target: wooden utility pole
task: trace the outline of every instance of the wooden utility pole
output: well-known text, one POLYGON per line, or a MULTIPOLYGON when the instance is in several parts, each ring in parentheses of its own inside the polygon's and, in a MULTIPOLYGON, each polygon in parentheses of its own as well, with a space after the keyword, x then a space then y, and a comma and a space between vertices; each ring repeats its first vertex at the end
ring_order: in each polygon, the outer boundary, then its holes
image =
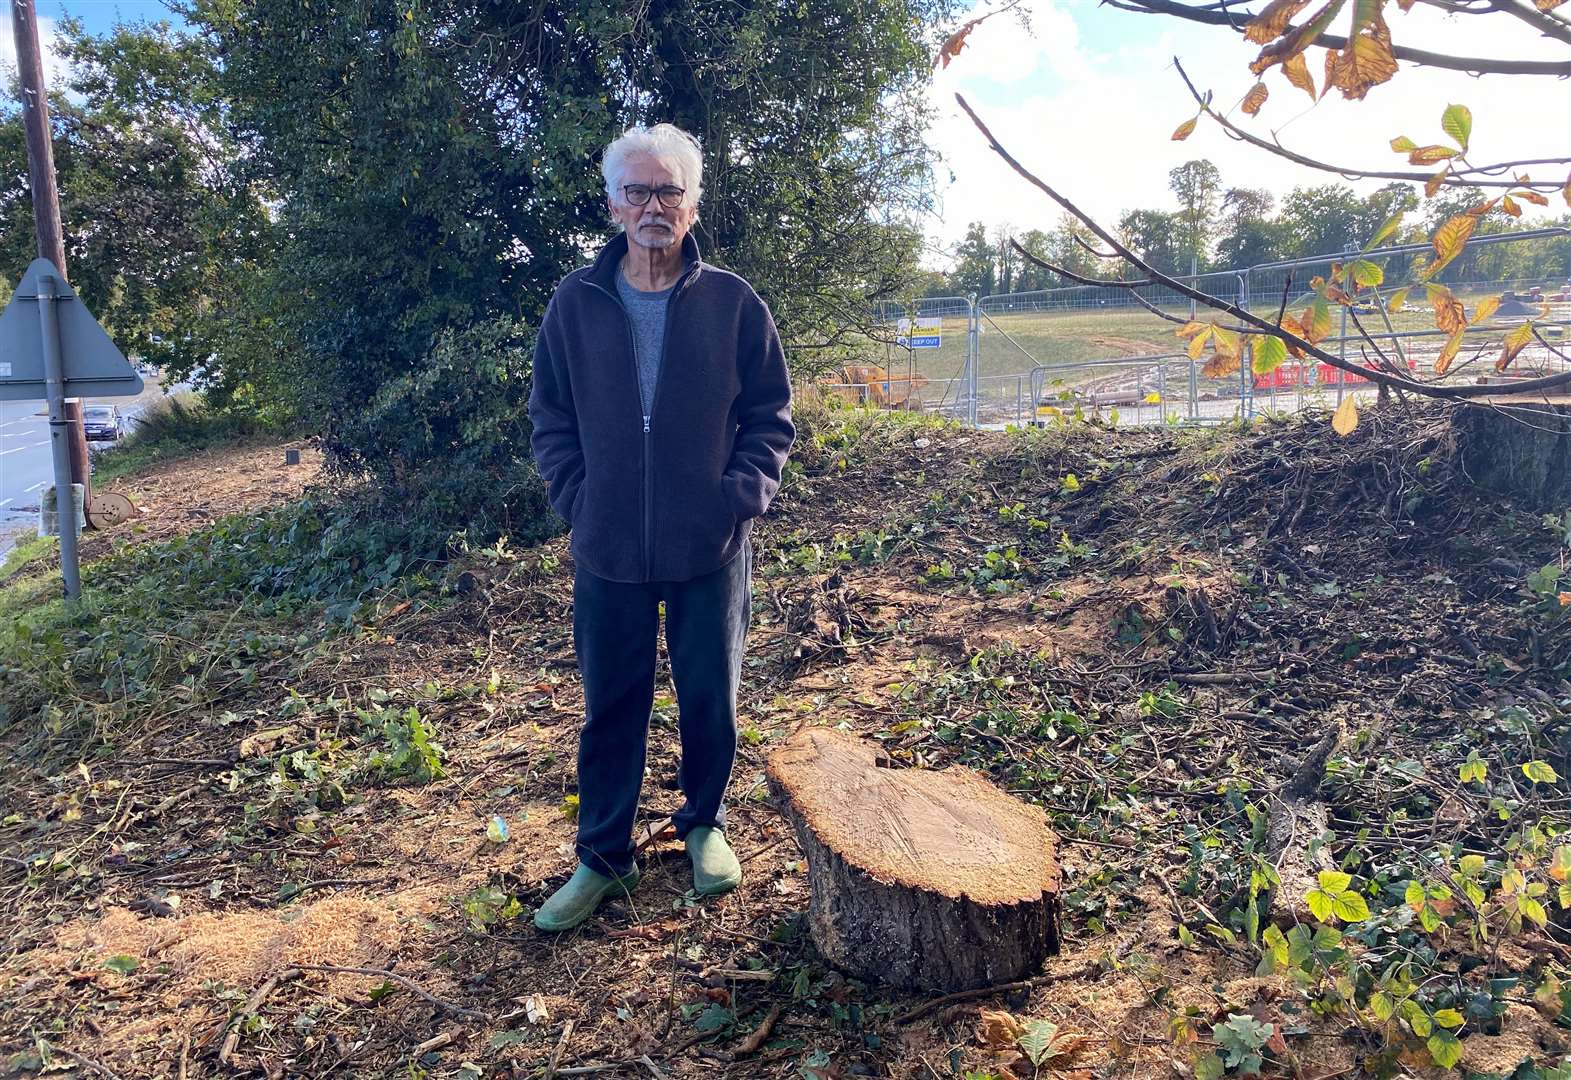
MULTIPOLYGON (((42 64, 42 55, 34 0, 12 0, 13 27, 18 63, 29 166, 29 177, 39 256, 50 260, 68 281, 46 93, 42 64)), ((83 425, 83 411, 80 399, 67 398, 65 402, 72 481, 84 487, 84 506, 91 502, 90 466, 83 425)), ((57 492, 56 504, 62 515, 71 513, 70 492, 57 492)))

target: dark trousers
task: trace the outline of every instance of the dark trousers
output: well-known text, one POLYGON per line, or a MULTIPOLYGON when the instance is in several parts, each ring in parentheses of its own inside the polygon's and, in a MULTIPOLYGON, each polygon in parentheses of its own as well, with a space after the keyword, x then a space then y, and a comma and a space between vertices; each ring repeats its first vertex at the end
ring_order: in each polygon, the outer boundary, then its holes
POLYGON ((729 564, 696 579, 632 584, 608 581, 578 567, 574 587, 574 637, 586 702, 578 755, 579 804, 577 854, 585 866, 611 876, 627 873, 633 866, 633 829, 644 772, 648 729, 654 694, 660 600, 665 602, 666 638, 678 708, 681 749, 679 780, 686 801, 673 817, 679 839, 698 826, 724 827, 723 799, 736 754, 736 698, 751 609, 752 551, 750 537, 729 564))

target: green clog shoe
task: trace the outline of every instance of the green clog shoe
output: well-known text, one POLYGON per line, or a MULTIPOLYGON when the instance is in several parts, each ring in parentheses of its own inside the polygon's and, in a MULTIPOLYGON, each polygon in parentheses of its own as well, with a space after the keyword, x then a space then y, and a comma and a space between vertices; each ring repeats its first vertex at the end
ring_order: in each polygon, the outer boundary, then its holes
POLYGON ((606 897, 627 895, 637 884, 641 875, 636 865, 629 873, 618 878, 607 877, 580 863, 571 878, 536 911, 533 921, 538 929, 549 932, 559 932, 574 928, 586 920, 606 897))
POLYGON ((687 835, 685 845, 693 866, 695 891, 700 895, 715 895, 727 892, 737 887, 742 881, 742 867, 721 830, 711 827, 696 827, 687 835))

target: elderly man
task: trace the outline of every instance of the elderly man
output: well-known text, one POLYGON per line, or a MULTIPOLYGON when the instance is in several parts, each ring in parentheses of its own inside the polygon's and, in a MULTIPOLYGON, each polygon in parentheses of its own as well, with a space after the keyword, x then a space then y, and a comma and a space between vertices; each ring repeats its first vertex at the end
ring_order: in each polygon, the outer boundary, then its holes
POLYGON ((723 799, 736 752, 735 702, 751 608, 751 524, 770 505, 795 436, 788 371, 771 312, 744 279, 704 262, 691 235, 701 191, 702 162, 695 139, 670 124, 630 129, 605 150, 602 167, 611 217, 623 229, 587 267, 569 274, 557 288, 539 328, 531 395, 532 449, 553 507, 569 524, 575 565, 574 638, 584 689, 586 715, 578 752, 579 813, 576 872, 534 915, 541 930, 564 931, 587 919, 606 895, 625 895, 639 880, 631 839, 645 767, 647 729, 653 700, 660 604, 664 601, 667 641, 679 712, 683 804, 673 820, 693 864, 694 887, 699 894, 720 894, 740 884, 742 869, 725 836, 723 799))

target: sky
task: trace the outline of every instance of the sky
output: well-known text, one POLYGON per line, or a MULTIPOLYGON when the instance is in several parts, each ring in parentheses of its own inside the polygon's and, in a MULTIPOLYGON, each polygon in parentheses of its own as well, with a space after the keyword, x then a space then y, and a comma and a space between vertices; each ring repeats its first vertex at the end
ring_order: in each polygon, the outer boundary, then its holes
MULTIPOLYGON (((1315 103, 1273 69, 1264 79, 1271 95, 1257 118, 1244 117, 1235 106, 1255 80, 1246 67, 1258 49, 1230 31, 1099 6, 1094 0, 1023 0, 1015 11, 997 15, 974 30, 957 58, 935 74, 929 93, 936 115, 930 144, 942 157, 939 211, 925 223, 933 245, 928 260, 938 266, 972 220, 1017 231, 1054 227, 1060 211, 994 155, 953 97, 961 92, 998 138, 1024 165, 1106 225, 1132 208, 1172 209, 1167 172, 1184 161, 1204 157, 1217 164, 1225 186, 1267 188, 1280 195, 1297 186, 1340 182, 1340 177, 1293 164, 1260 149, 1236 143, 1207 120, 1183 143, 1170 136, 1196 109, 1173 63, 1176 55, 1201 90, 1213 90, 1217 104, 1250 131, 1331 163, 1382 169, 1411 168, 1387 144, 1399 134, 1423 144, 1444 141, 1438 121, 1447 103, 1466 103, 1473 114, 1473 162, 1571 155, 1571 83, 1540 77, 1473 76, 1403 64, 1394 82, 1374 88, 1363 102, 1344 101, 1338 92, 1315 103)), ((1501 16, 1445 15, 1424 4, 1404 14, 1390 5, 1389 20, 1396 43, 1478 56, 1564 59, 1564 46, 1537 40, 1521 22, 1501 16)), ((63 11, 79 16, 93 32, 107 30, 118 19, 178 19, 158 0, 37 0, 44 33, 63 11)), ((14 62, 9 29, 0 35, 0 60, 14 62)), ((1308 66, 1322 82, 1322 52, 1316 49, 1308 66)), ((999 1, 977 5, 972 15, 1000 7, 999 1)), ((1377 181, 1352 184, 1370 191, 1377 181)), ((1568 209, 1556 200, 1551 213, 1568 209)))

